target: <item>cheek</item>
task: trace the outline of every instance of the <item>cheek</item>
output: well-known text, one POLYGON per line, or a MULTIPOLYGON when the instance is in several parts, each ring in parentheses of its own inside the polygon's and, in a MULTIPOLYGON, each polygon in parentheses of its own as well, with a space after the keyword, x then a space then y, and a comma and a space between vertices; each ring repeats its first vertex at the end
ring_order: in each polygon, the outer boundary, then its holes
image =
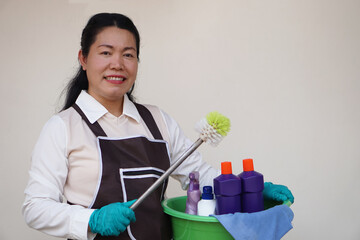
POLYGON ((97 73, 95 72, 100 73, 105 70, 108 64, 106 60, 99 58, 93 58, 91 62, 88 63, 88 68, 90 68, 92 72, 97 73))
POLYGON ((131 71, 134 76, 136 77, 138 69, 138 65, 139 64, 135 63, 131 66, 131 71))
POLYGON ((106 67, 103 62, 104 61, 93 61, 89 63, 86 71, 88 79, 90 85, 97 84, 103 79, 104 73, 106 69, 106 67))

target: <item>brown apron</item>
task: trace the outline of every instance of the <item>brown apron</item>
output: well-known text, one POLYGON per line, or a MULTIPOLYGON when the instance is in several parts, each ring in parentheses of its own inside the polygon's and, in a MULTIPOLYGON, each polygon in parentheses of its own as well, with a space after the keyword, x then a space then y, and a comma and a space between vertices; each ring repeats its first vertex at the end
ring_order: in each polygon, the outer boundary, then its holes
MULTIPOLYGON (((155 139, 149 139, 143 136, 139 136, 124 138, 108 138, 98 122, 91 124, 80 108, 75 103, 73 107, 82 117, 89 127, 97 137, 97 142, 100 153, 100 173, 97 194, 89 208, 96 209, 114 202, 124 202, 139 198, 170 166, 169 154, 166 142, 162 138, 161 134, 149 110, 141 104, 135 104, 136 108, 155 139)), ((125 231, 117 237, 107 237, 97 234, 96 239, 155 239, 170 239, 171 228, 169 219, 163 211, 161 205, 167 185, 167 180, 155 191, 135 210, 136 222, 130 224, 125 231)))

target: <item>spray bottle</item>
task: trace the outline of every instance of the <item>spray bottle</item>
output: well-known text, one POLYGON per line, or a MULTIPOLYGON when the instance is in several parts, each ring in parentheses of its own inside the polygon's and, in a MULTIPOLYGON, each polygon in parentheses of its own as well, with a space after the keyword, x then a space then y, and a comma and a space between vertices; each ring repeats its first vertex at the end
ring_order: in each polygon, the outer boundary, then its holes
POLYGON ((185 212, 189 214, 197 215, 197 205, 200 200, 201 195, 201 191, 199 189, 199 172, 195 171, 194 171, 189 174, 190 183, 189 186, 187 193, 186 207, 185 212))
POLYGON ((212 214, 215 214, 215 210, 216 202, 213 195, 212 188, 211 186, 204 186, 203 189, 202 198, 198 203, 198 215, 201 216, 208 216, 212 214))
POLYGON ((253 159, 243 159, 243 172, 238 175, 241 181, 242 189, 241 203, 242 207, 242 212, 250 213, 264 210, 264 204, 262 192, 264 188, 264 181, 263 176, 261 173, 254 171, 253 159))
POLYGON ((214 182, 214 192, 216 196, 216 208, 215 212, 217 215, 230 213, 241 212, 241 200, 240 196, 241 192, 241 183, 239 177, 232 174, 231 162, 221 162, 221 170, 222 174, 217 177, 213 180, 214 182))

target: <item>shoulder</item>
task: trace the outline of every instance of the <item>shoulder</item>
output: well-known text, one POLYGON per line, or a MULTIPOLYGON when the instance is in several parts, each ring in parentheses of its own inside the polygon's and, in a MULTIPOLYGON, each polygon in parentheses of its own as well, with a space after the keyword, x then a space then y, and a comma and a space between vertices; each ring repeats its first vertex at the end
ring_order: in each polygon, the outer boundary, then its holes
POLYGON ((67 109, 60 112, 56 115, 54 116, 57 116, 63 121, 66 123, 66 122, 75 121, 80 121, 81 119, 81 117, 76 111, 73 107, 71 107, 67 109))
POLYGON ((59 115, 60 114, 55 114, 46 122, 42 128, 39 136, 35 145, 33 152, 33 159, 36 159, 44 154, 44 152, 51 152, 49 151, 57 152, 53 149, 61 149, 62 153, 65 148, 67 139, 66 135, 66 127, 63 120, 59 115))
POLYGON ((52 116, 45 124, 42 131, 56 132, 56 130, 64 128, 64 122, 62 118, 61 118, 59 114, 56 114, 52 116))
POLYGON ((140 104, 142 105, 147 109, 149 110, 155 121, 158 125, 163 123, 164 124, 165 124, 165 120, 163 115, 163 111, 157 106, 149 104, 140 104))
POLYGON ((174 119, 167 113, 163 110, 157 106, 149 104, 141 104, 144 106, 150 111, 154 118, 156 122, 161 121, 165 124, 168 129, 169 125, 174 125, 172 124, 176 123, 174 119))
MULTIPOLYGON (((141 104, 149 110, 153 117, 165 141, 169 142, 168 143, 171 143, 172 127, 171 121, 168 120, 172 118, 169 115, 157 106, 149 104, 141 104)), ((171 144, 170 144, 170 148, 171 148, 171 144)))
POLYGON ((52 116, 44 125, 40 133, 40 139, 43 138, 57 138, 60 136, 64 136, 66 135, 67 123, 66 125, 67 114, 63 113, 68 110, 66 110, 52 116))
POLYGON ((71 132, 76 131, 80 128, 82 128, 84 122, 80 114, 72 107, 68 108, 69 109, 64 110, 57 114, 58 117, 62 120, 65 127, 68 132, 68 134, 73 133, 71 132))
POLYGON ((72 138, 74 134, 71 133, 77 132, 80 126, 82 120, 80 115, 76 111, 76 110, 71 107, 58 113, 52 116, 45 124, 42 129, 39 137, 37 143, 37 145, 41 153, 43 148, 54 149, 55 146, 57 150, 60 149, 66 153, 68 146, 69 142, 72 138))
POLYGON ((142 105, 148 109, 152 114, 152 115, 156 115, 161 114, 161 111, 159 107, 154 105, 148 104, 140 104, 142 105))
POLYGON ((81 121, 81 115, 77 114, 76 110, 71 107, 69 108, 58 113, 52 116, 45 124, 42 130, 43 135, 44 134, 49 134, 54 136, 57 135, 61 134, 62 135, 66 134, 70 127, 76 124, 73 124, 81 121))
POLYGON ((149 109, 149 110, 152 114, 160 130, 163 135, 164 139, 168 142, 170 147, 170 151, 172 151, 178 139, 183 136, 181 129, 179 125, 175 119, 173 118, 166 112, 157 106, 146 104, 144 104, 145 107, 149 109))

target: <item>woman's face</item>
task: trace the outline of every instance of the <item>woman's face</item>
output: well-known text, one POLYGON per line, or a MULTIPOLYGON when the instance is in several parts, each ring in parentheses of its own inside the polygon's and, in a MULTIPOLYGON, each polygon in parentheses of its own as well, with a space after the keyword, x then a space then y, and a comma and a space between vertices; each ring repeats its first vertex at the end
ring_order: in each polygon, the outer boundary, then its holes
POLYGON ((88 93, 91 95, 101 103, 118 101, 122 101, 124 94, 126 94, 135 82, 138 66, 137 52, 135 39, 132 33, 127 30, 116 28, 118 27, 107 27, 97 34, 95 42, 91 46, 87 57, 83 56, 82 51, 79 52, 79 59, 83 69, 85 70, 89 81, 88 93))

